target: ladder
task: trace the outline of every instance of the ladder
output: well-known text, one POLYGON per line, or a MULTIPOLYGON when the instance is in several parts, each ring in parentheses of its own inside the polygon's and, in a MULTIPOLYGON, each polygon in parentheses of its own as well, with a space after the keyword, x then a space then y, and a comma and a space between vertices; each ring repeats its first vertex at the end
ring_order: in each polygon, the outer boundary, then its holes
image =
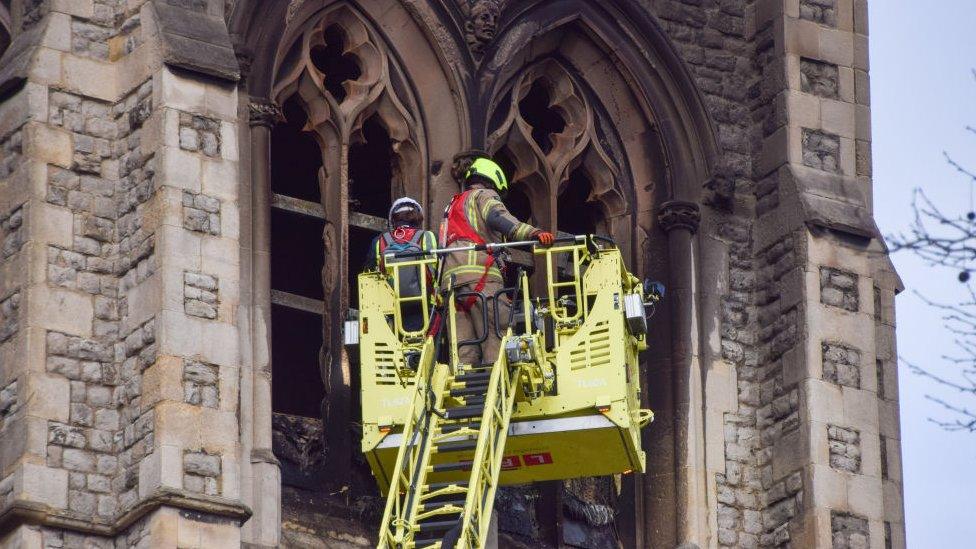
MULTIPOLYGON (((447 365, 435 363, 433 355, 421 357, 420 379, 410 415, 406 423, 381 525, 378 547, 394 549, 457 549, 480 548, 485 543, 504 456, 504 450, 520 376, 521 364, 510 364, 506 353, 501 353, 494 365, 485 368, 459 364, 453 372, 447 365), (473 460, 461 460, 459 456, 473 452, 473 460)), ((454 316, 452 295, 450 302, 452 322, 454 316)), ((513 336, 509 328, 505 341, 513 336)))

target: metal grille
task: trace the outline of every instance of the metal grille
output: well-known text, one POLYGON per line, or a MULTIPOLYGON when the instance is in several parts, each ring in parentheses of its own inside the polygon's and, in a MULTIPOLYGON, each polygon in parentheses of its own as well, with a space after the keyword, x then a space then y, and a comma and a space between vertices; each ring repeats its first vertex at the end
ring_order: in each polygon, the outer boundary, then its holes
POLYGON ((377 342, 374 349, 376 378, 377 385, 392 385, 397 383, 396 362, 395 352, 387 343, 377 342))
POLYGON ((605 320, 595 324, 589 332, 588 336, 581 339, 574 349, 570 350, 570 357, 571 369, 576 370, 589 367, 600 367, 610 363, 610 337, 609 322, 605 320))

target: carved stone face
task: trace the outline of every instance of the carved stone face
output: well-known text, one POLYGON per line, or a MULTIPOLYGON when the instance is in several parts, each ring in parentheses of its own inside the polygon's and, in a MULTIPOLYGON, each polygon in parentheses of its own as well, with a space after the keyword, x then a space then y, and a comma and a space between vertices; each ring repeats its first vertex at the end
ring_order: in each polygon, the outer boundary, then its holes
POLYGON ((476 41, 482 44, 490 42, 495 36, 500 9, 496 2, 488 1, 481 1, 475 3, 471 10, 471 31, 476 41))

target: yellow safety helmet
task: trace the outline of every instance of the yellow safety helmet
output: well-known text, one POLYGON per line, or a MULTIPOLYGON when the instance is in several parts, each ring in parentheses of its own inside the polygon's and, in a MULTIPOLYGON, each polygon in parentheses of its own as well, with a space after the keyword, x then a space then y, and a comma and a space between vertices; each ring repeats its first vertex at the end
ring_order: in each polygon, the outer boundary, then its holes
POLYGON ((473 176, 480 176, 491 182, 500 194, 508 190, 508 182, 503 170, 499 164, 487 157, 480 157, 475 159, 465 174, 465 181, 468 182, 473 176))

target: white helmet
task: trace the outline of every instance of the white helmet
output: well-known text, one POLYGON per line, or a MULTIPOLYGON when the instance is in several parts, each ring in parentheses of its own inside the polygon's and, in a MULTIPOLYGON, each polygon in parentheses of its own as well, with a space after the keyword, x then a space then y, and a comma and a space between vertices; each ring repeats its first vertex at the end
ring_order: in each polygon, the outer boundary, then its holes
POLYGON ((410 210, 416 210, 423 216, 423 209, 419 202, 409 197, 402 197, 393 202, 393 203, 389 210, 388 217, 388 223, 392 229, 394 225, 393 220, 394 214, 410 210))

